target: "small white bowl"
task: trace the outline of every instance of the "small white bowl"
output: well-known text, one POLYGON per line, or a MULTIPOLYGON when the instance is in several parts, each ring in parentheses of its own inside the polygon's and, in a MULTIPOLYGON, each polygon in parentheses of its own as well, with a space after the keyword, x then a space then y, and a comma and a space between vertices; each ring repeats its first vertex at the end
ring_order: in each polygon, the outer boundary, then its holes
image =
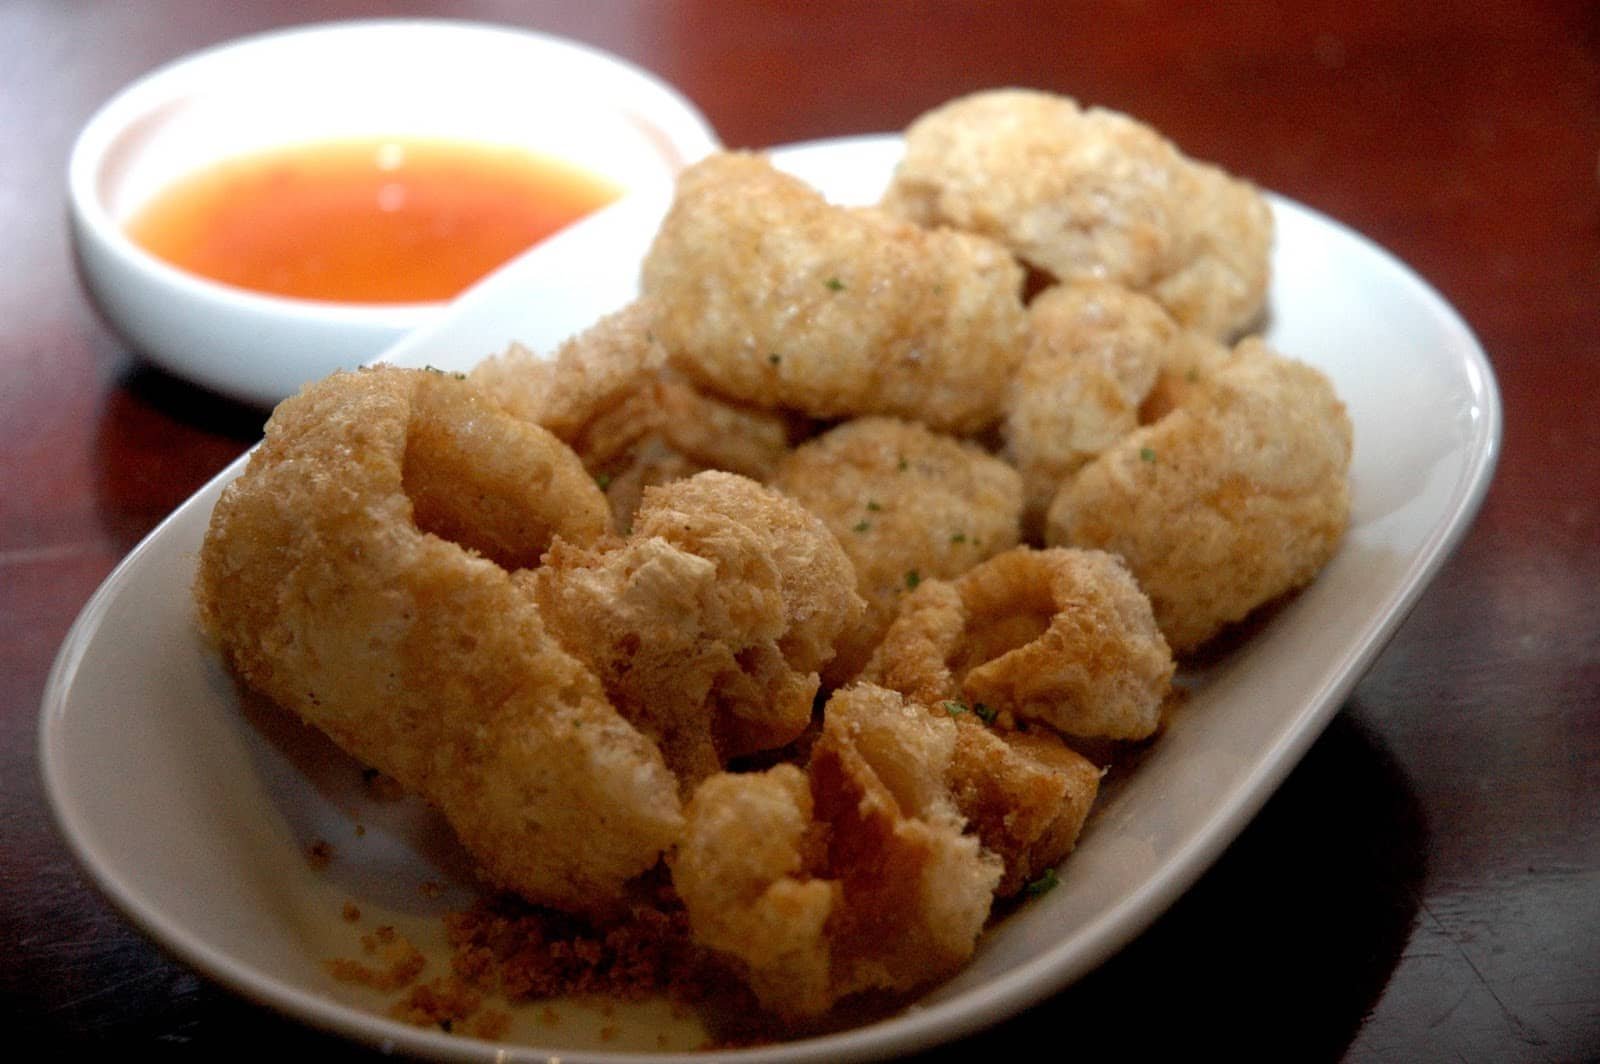
POLYGON ((660 191, 685 166, 718 147, 715 135, 698 109, 661 80, 605 52, 548 35, 466 22, 406 20, 333 23, 268 33, 212 48, 158 69, 125 89, 94 114, 74 144, 68 172, 72 232, 82 278, 107 321, 154 364, 228 397, 265 406, 293 393, 305 382, 368 361, 408 330, 439 315, 444 303, 354 304, 276 297, 217 283, 172 266, 136 245, 124 232, 128 220, 171 182, 226 158, 290 144, 373 136, 423 137, 521 147, 574 164, 628 191, 660 191))

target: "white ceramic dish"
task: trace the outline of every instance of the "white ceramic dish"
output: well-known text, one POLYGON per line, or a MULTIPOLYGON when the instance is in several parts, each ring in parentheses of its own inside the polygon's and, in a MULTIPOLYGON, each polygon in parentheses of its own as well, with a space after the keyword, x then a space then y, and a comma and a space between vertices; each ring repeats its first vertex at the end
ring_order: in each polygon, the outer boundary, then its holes
POLYGON ((362 305, 279 298, 209 281, 171 266, 134 244, 123 232, 128 219, 170 182, 222 159, 286 145, 371 136, 438 138, 511 146, 562 159, 628 190, 667 188, 678 170, 716 147, 716 137, 698 110, 671 87, 615 56, 549 35, 465 22, 413 20, 334 23, 269 33, 222 45, 163 67, 125 88, 94 115, 76 140, 68 168, 69 210, 83 279, 108 321, 136 348, 164 369, 235 399, 270 406, 313 378, 367 361, 414 327, 438 316, 445 304, 362 305))
MULTIPOLYGON (((94 880, 137 924, 193 966, 244 994, 313 1023, 371 1043, 446 1059, 622 1061, 695 1044, 699 1033, 660 1009, 622 1010, 609 1019, 570 1005, 555 1028, 520 1015, 507 1044, 493 1044, 404 1026, 381 1015, 387 999, 334 982, 322 968, 328 956, 356 955, 357 928, 338 919, 344 900, 355 899, 370 924, 390 921, 437 950, 437 912, 471 897, 471 881, 441 824, 415 805, 375 806, 364 796, 354 763, 279 712, 244 702, 192 625, 189 592, 195 558, 213 502, 237 463, 180 508, 131 554, 90 601, 63 646, 44 699, 40 745, 45 782, 62 830, 94 880), (336 858, 321 871, 307 865, 305 848, 318 837, 335 843, 336 858), (430 879, 448 889, 429 900, 417 888, 430 879)), ((901 1014, 822 1037, 727 1054, 730 1059, 792 1062, 872 1058, 911 1051, 979 1028, 1038 1001, 1089 970, 1133 937, 1184 891, 1246 824, 1330 719, 1469 525, 1494 470, 1501 425, 1498 395, 1485 354, 1450 306, 1406 268, 1358 235, 1306 209, 1275 198, 1279 234, 1270 339, 1330 373, 1355 422, 1354 515, 1347 541, 1321 577, 1226 658, 1193 677, 1195 695, 1136 772, 1104 800, 1056 888, 988 931, 970 967, 901 1014)), ((622 203, 560 234, 477 287, 434 326, 409 337, 389 354, 395 363, 463 367, 515 337, 544 350, 632 295, 635 270, 665 203, 645 198, 622 203)), ((896 137, 823 142, 777 152, 777 161, 843 201, 875 198, 900 148, 896 137)))

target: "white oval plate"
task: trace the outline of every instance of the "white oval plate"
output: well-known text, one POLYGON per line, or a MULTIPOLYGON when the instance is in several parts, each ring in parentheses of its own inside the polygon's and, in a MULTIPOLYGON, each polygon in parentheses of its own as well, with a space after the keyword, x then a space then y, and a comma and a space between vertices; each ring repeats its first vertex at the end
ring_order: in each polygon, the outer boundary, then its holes
MULTIPOLYGON (((383 1016, 388 998, 333 981, 324 970, 330 956, 360 956, 356 938, 377 923, 393 923, 435 954, 443 950, 435 916, 472 898, 471 875, 440 822, 414 803, 376 804, 361 789, 358 767, 310 729, 242 698, 193 625, 189 586, 211 507, 237 462, 160 525, 112 574, 86 607, 63 645, 44 698, 40 747, 46 787, 63 832, 98 886, 142 928, 188 963, 237 991, 309 1022, 376 1045, 452 1060, 634 1061, 698 1043, 694 1025, 649 1005, 608 1015, 568 1004, 553 1027, 520 1008, 507 1041, 499 1044, 410 1027, 383 1016), (333 861, 314 869, 304 852, 318 838, 333 844, 333 861), (339 919, 346 899, 363 909, 360 925, 339 919)), ((1278 611, 1244 644, 1192 679, 1195 694, 1136 771, 1106 797, 1053 892, 1031 902, 987 932, 970 967, 902 1013, 832 1034, 726 1055, 742 1061, 854 1060, 903 1053, 970 1032, 1028 1006, 1089 971, 1145 928, 1190 885, 1247 823, 1327 723, 1470 524, 1493 472, 1502 427, 1498 394, 1485 354, 1455 311, 1408 269, 1362 237, 1298 205, 1274 198, 1278 232, 1269 340, 1330 373, 1354 420, 1353 520, 1346 542, 1317 582, 1278 611)), ((540 246, 473 289, 436 325, 399 343, 387 360, 460 369, 518 339, 544 351, 632 296, 638 264, 666 204, 660 197, 627 200, 540 246)), ((900 150, 898 138, 870 136, 780 149, 775 160, 844 202, 869 202, 879 193, 900 150)))

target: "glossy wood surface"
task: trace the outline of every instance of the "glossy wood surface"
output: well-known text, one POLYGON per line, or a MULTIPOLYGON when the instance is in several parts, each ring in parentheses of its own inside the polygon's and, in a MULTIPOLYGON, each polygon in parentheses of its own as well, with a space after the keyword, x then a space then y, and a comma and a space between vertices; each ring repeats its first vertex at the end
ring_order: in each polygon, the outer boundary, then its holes
POLYGON ((0 6, 0 526, 0 1013, 10 1042, 32 1033, 64 1053, 307 1053, 359 1059, 363 1052, 238 999, 170 960, 127 925, 86 883, 55 832, 37 778, 37 707, 56 648, 95 585, 152 526, 257 437, 263 413, 224 403, 147 367, 99 321, 75 279, 62 208, 65 160, 74 133, 101 101, 145 70, 201 46, 272 26, 350 16, 441 13, 552 30, 614 51, 675 82, 703 109, 728 144, 745 147, 902 127, 919 112, 969 89, 1006 84, 1040 86, 1129 112, 1159 127, 1185 148, 1338 218, 1403 257, 1462 311, 1490 353, 1503 395, 1506 427, 1499 472, 1475 527, 1318 743, 1244 835, 1172 911, 1097 973, 1027 1013, 933 1055, 938 1060, 1085 1052, 1287 1059, 1574 1061, 1600 1059, 1600 225, 1600 8, 1585 2, 1315 0, 1307 3, 606 2, 573 3, 143 2, 100 4, 13 0, 0 6))

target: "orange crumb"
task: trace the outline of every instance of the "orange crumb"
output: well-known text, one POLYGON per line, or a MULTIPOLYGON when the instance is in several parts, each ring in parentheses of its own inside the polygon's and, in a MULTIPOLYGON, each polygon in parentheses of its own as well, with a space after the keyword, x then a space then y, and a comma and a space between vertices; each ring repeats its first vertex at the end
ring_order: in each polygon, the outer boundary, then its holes
POLYGON ((331 844, 321 838, 313 840, 307 849, 307 859, 314 869, 320 870, 326 867, 331 861, 334 855, 334 850, 331 844))
POLYGON ((375 934, 362 936, 361 942, 364 952, 376 957, 376 963, 371 965, 353 959, 336 958, 326 963, 332 977, 342 982, 367 986, 385 992, 397 990, 408 986, 421 972, 426 965, 426 957, 402 936, 397 935, 392 927, 382 927, 375 934))
POLYGON ((509 1029, 512 1017, 509 1013, 494 1009, 484 1009, 473 1019, 470 1032, 473 1036, 490 1041, 498 1041, 503 1038, 509 1029))
POLYGON ((413 988, 409 994, 390 1008, 390 1016, 414 1025, 428 1027, 436 1026, 448 1032, 453 1032, 457 1026, 472 1017, 480 1007, 483 999, 481 993, 452 976, 444 976, 413 988))

